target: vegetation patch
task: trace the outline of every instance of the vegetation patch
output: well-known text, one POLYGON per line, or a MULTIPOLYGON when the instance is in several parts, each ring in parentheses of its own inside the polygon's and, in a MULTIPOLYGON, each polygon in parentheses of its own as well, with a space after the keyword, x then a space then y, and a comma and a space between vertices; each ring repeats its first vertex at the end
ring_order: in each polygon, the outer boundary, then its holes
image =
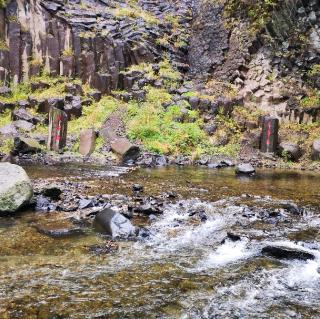
POLYGON ((186 114, 182 114, 182 111, 179 106, 173 105, 166 109, 162 106, 164 102, 171 102, 171 96, 165 90, 149 87, 148 89, 146 101, 142 103, 132 101, 128 103, 127 124, 128 134, 131 139, 139 140, 145 146, 147 150, 162 154, 186 154, 190 155, 198 149, 204 150, 209 142, 208 137, 201 128, 202 121, 196 111, 188 110, 186 114), (182 115, 184 116, 184 121, 180 120, 182 115))
POLYGON ((70 121, 68 125, 68 131, 73 134, 79 134, 82 129, 91 128, 100 129, 107 118, 112 112, 116 110, 119 105, 119 102, 113 98, 109 96, 105 96, 98 102, 94 103, 87 107, 83 108, 83 116, 77 119, 70 121))

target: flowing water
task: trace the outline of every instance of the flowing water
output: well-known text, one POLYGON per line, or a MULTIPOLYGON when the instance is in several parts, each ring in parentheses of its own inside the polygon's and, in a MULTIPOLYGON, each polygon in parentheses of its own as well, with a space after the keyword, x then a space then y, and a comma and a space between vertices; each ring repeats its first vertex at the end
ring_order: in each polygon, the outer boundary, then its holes
POLYGON ((54 179, 68 179, 86 185, 88 194, 130 194, 132 183, 144 184, 146 195, 158 195, 169 190, 179 193, 179 198, 165 205, 163 214, 151 220, 138 221, 151 231, 150 239, 136 241, 120 242, 118 251, 107 255, 93 255, 88 251, 87 246, 105 243, 106 239, 87 228, 84 235, 61 239, 53 239, 39 233, 32 225, 36 222, 65 222, 66 213, 25 213, 14 218, 0 217, 0 318, 320 318, 320 175, 315 173, 304 173, 262 170, 253 178, 235 178, 233 170, 216 170, 185 168, 144 169, 122 175, 122 169, 105 169, 98 167, 26 167, 32 179, 42 178, 50 182, 54 179), (278 260, 260 255, 261 248, 271 243, 275 243, 311 252, 316 256, 315 260, 278 260), (293 214, 282 208, 287 200, 302 206, 302 214, 293 214), (224 240, 228 231, 241 236, 241 241, 224 240), (202 221, 191 212, 203 212, 208 219, 202 221))

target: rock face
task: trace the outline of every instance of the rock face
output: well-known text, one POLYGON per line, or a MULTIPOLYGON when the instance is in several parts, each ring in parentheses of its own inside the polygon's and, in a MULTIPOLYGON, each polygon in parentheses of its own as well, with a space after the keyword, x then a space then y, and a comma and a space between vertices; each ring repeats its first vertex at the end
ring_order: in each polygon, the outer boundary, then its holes
POLYGON ((33 195, 33 191, 32 187, 31 182, 23 168, 19 166, 13 164, 5 163, 0 163, 0 212, 11 213, 15 212, 30 201, 33 195))
POLYGON ((131 237, 135 235, 135 228, 127 218, 120 214, 112 210, 107 208, 96 215, 94 221, 94 226, 96 230, 112 237, 113 238, 127 238, 131 237))
POLYGON ((261 141, 260 149, 262 152, 271 153, 275 153, 277 149, 278 145, 278 139, 279 123, 279 119, 272 117, 264 117, 263 120, 262 130, 261 141))
POLYGON ((316 161, 317 159, 319 162, 320 158, 320 139, 318 139, 314 141, 312 147, 312 160, 316 161))
MULTIPOLYGON (((136 74, 121 73, 129 66, 143 62, 153 62, 156 58, 161 56, 161 45, 155 45, 155 39, 159 38, 166 33, 170 35, 171 29, 166 23, 159 23, 168 12, 172 11, 184 18, 187 24, 191 16, 189 8, 186 3, 177 3, 165 0, 160 3, 151 1, 140 1, 135 4, 138 10, 124 2, 93 0, 71 1, 39 1, 12 0, 8 1, 4 13, 5 20, 0 22, 0 35, 5 34, 5 41, 9 47, 0 50, 0 81, 13 80, 15 83, 40 73, 43 68, 51 75, 57 75, 73 77, 81 77, 82 81, 91 85, 103 93, 109 93, 113 89, 128 89, 124 86, 133 84, 137 79, 136 74), (134 17, 140 10, 150 17, 150 21, 134 17), (121 8, 127 7, 129 15, 121 14, 121 8)), ((184 52, 170 44, 165 48, 170 52, 178 51, 177 58, 178 62, 184 63, 184 52)), ((66 88, 73 91, 75 88, 66 88)))
POLYGON ((293 248, 277 246, 267 246, 262 249, 262 253, 265 255, 280 259, 298 259, 302 260, 315 259, 315 256, 309 252, 293 248))
POLYGON ((235 171, 237 175, 247 175, 251 176, 255 174, 255 170, 253 166, 251 164, 247 163, 243 163, 238 165, 237 164, 235 171))
POLYGON ((284 157, 289 160, 296 161, 298 161, 302 154, 300 147, 296 143, 286 142, 282 142, 281 144, 280 142, 279 149, 280 155, 284 157))

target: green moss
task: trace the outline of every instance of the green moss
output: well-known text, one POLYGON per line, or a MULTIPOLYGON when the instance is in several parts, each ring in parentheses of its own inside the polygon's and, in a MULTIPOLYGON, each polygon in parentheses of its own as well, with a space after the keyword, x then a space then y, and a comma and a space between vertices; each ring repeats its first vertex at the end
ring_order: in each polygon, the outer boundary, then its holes
POLYGON ((4 51, 8 51, 9 49, 7 43, 3 40, 0 39, 0 50, 4 51))
POLYGON ((233 23, 237 23, 237 20, 242 19, 247 19, 250 23, 250 30, 255 33, 263 28, 270 20, 274 11, 277 6, 282 1, 278 0, 260 0, 252 1, 230 0, 225 1, 224 9, 225 17, 233 21, 233 23))
POLYGON ((12 150, 14 146, 14 142, 13 139, 7 139, 3 141, 2 141, 0 145, 0 153, 7 154, 9 154, 11 150, 12 150))
POLYGON ((74 56, 74 52, 73 52, 72 48, 67 48, 62 52, 62 56, 65 57, 70 57, 74 56))
POLYGON ((0 0, 0 8, 5 8, 7 4, 7 0, 0 0))
POLYGON ((159 20, 153 15, 149 12, 140 8, 137 4, 132 1, 130 1, 130 2, 126 4, 129 6, 123 7, 119 7, 113 10, 113 15, 114 13, 115 17, 121 18, 138 19, 142 19, 147 23, 151 25, 154 25, 159 24, 159 20))
POLYGON ((2 127, 10 123, 11 121, 11 111, 9 110, 5 111, 4 113, 0 113, 0 127, 2 127))

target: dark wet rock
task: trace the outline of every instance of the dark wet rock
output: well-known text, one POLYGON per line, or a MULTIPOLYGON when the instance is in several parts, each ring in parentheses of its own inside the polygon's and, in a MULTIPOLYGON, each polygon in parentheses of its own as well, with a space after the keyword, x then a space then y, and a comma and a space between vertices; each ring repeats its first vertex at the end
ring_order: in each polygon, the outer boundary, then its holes
POLYGON ((95 102, 99 102, 101 99, 102 95, 100 91, 96 91, 88 93, 88 97, 93 99, 95 102))
POLYGON ((61 194, 62 194, 62 191, 58 186, 52 185, 50 186, 49 186, 44 189, 43 188, 42 194, 47 197, 52 199, 53 200, 57 200, 59 199, 61 194))
POLYGON ((36 139, 20 137, 15 137, 14 140, 14 149, 20 154, 33 154, 39 152, 41 152, 41 146, 36 139))
POLYGON ((10 213, 18 211, 22 207, 29 203, 33 195, 33 188, 30 180, 28 176, 22 167, 8 163, 0 163, 0 212, 6 212, 10 213))
POLYGON ((288 211, 292 214, 299 215, 303 212, 303 209, 302 209, 296 205, 297 204, 286 202, 288 203, 283 203, 283 205, 282 205, 284 209, 288 211))
POLYGON ((94 222, 93 224, 95 229, 99 232, 103 233, 112 237, 113 238, 127 238, 131 237, 135 235, 135 228, 127 218, 120 214, 108 208, 106 208, 95 216, 94 222))
POLYGON ((81 85, 79 84, 71 83, 67 83, 65 86, 65 92, 73 95, 83 95, 83 90, 81 85))
POLYGON ((311 154, 312 160, 317 161, 319 161, 320 159, 320 139, 318 139, 314 141, 312 147, 312 156, 311 154))
POLYGON ((147 215, 158 215, 163 213, 163 210, 159 207, 157 205, 153 205, 149 203, 147 203, 142 205, 141 205, 134 208, 134 211, 140 214, 147 215))
POLYGON ((208 218, 205 212, 204 211, 200 211, 202 212, 199 212, 199 217, 201 222, 204 222, 208 220, 208 218))
POLYGON ((251 164, 247 163, 242 163, 238 165, 237 164, 235 171, 237 175, 246 175, 250 176, 255 174, 255 170, 254 168, 251 164))
POLYGON ((118 251, 119 247, 117 243, 112 241, 107 241, 105 245, 93 245, 88 247, 88 251, 96 255, 100 255, 109 254, 118 251))
POLYGON ((15 121, 21 120, 29 122, 33 124, 37 124, 37 123, 41 122, 41 120, 40 118, 35 116, 30 113, 24 108, 19 108, 21 109, 14 110, 12 113, 12 120, 15 121))
POLYGON ((294 161, 298 161, 301 156, 302 156, 302 152, 298 144, 289 142, 281 142, 279 146, 279 151, 281 156, 288 160, 294 161))
POLYGON ((306 251, 300 250, 297 248, 293 248, 282 246, 267 246, 262 249, 262 254, 279 259, 295 259, 304 260, 315 259, 314 255, 306 251))
POLYGON ((50 84, 47 83, 43 81, 38 81, 40 82, 31 82, 31 91, 33 92, 37 90, 41 90, 50 88, 50 84))
POLYGON ((138 184, 134 184, 132 187, 132 190, 135 192, 143 192, 144 188, 142 185, 138 184))
POLYGON ((62 238, 80 235, 84 234, 83 233, 82 229, 78 228, 58 228, 47 226, 40 225, 36 225, 35 227, 39 233, 43 234, 52 238, 62 238))
POLYGON ((151 235, 150 231, 148 229, 144 228, 140 228, 138 232, 138 236, 143 239, 149 238, 151 235))
POLYGON ((165 197, 170 198, 168 199, 173 199, 178 197, 178 194, 174 191, 169 191, 165 193, 165 197))
POLYGON ((242 240, 240 239, 242 238, 238 235, 228 232, 227 233, 226 239, 225 237, 222 241, 221 244, 223 244, 228 240, 232 241, 234 242, 242 240))
POLYGON ((121 156, 123 164, 131 160, 134 161, 139 157, 140 152, 140 148, 137 146, 132 144, 128 139, 124 138, 114 138, 116 139, 112 140, 110 144, 112 151, 121 156))

